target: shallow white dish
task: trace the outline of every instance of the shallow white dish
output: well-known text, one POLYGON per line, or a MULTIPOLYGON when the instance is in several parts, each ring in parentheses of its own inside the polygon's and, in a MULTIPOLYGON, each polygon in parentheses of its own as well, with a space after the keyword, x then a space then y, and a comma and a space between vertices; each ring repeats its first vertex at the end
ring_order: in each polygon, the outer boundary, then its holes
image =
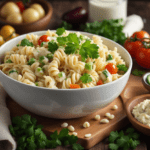
MULTIPOLYGON (((96 86, 91 88, 71 89, 51 89, 39 87, 36 87, 19 82, 13 79, 6 75, 0 70, 0 81, 5 89, 12 99, 24 108, 36 114, 47 117, 54 118, 60 118, 65 119, 82 117, 92 113, 99 109, 103 108, 112 102, 121 93, 125 86, 128 80, 131 71, 132 65, 132 60, 130 54, 126 50, 126 49, 121 46, 113 41, 103 37, 101 37, 105 45, 110 49, 117 47, 118 51, 122 57, 125 61, 128 67, 128 71, 120 78, 114 81, 100 86, 96 86)), ((0 47, 0 59, 2 60, 6 51, 10 51, 12 48, 18 44, 18 42, 25 38, 26 34, 24 34, 9 41, 4 44, 0 47)), ((31 32, 37 35, 42 35, 46 33, 46 31, 31 32)), ((79 32, 91 38, 94 34, 83 32, 79 32)), ((75 32, 74 30, 70 32, 75 32)))

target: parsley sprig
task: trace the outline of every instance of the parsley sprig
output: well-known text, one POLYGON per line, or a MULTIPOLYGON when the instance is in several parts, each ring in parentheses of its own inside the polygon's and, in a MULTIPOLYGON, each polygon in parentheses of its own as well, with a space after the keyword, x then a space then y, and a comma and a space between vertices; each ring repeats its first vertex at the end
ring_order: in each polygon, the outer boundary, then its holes
POLYGON ((16 137, 17 143, 17 150, 33 150, 47 148, 51 148, 49 149, 55 148, 60 145, 67 146, 72 146, 72 149, 75 150, 82 150, 84 149, 81 145, 76 143, 78 139, 78 137, 73 135, 69 135, 69 131, 67 128, 63 128, 59 133, 56 131, 52 134, 50 136, 50 141, 47 137, 42 130, 43 126, 41 125, 37 125, 37 120, 29 115, 27 114, 26 114, 22 116, 13 117, 12 120, 12 125, 9 125, 9 129, 11 134, 16 137))
POLYGON ((88 73, 84 73, 83 76, 80 77, 80 80, 83 81, 81 82, 85 84, 91 82, 92 80, 92 79, 88 73))
POLYGON ((135 132, 133 128, 128 128, 125 133, 121 130, 120 132, 116 131, 112 131, 110 134, 109 139, 110 144, 109 145, 109 149, 114 150, 120 150, 118 149, 128 150, 129 148, 134 149, 136 148, 138 144, 140 144, 139 138, 139 134, 135 132))
MULTIPOLYGON (((31 42, 27 39, 23 39, 21 42, 20 46, 29 46, 33 47, 34 46, 32 42, 31 42)), ((19 46, 19 45, 18 44, 18 46, 19 46)))
POLYGON ((132 74, 136 76, 141 76, 146 73, 144 72, 146 71, 141 71, 137 69, 136 69, 132 71, 132 74))

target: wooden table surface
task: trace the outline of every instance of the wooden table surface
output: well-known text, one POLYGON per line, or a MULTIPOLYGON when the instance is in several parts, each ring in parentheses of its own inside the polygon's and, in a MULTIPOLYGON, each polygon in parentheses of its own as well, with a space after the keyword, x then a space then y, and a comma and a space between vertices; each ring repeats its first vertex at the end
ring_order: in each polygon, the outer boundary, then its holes
MULTIPOLYGON (((75 1, 67 0, 62 1, 58 0, 49 0, 53 7, 53 15, 51 20, 47 29, 55 29, 59 26, 62 21, 61 18, 64 13, 68 11, 76 8, 77 7, 82 7, 88 10, 88 0, 73 0, 75 1)), ((145 30, 150 33, 150 12, 149 14, 150 6, 150 1, 134 1, 128 0, 128 9, 127 14, 128 16, 134 14, 140 15, 144 20, 145 22, 144 26, 144 30, 145 30)), ((146 142, 147 150, 150 150, 150 145, 149 143, 150 137, 143 135, 141 135, 141 140, 142 138, 145 143, 143 143, 135 149, 137 150, 141 150, 145 149, 145 144, 146 142)), ((92 148, 89 150, 108 150, 108 139, 103 140, 103 141, 92 148)), ((60 147, 56 149, 63 150, 63 148, 61 147, 60 147)), ((131 124, 128 125, 131 126, 131 124)))

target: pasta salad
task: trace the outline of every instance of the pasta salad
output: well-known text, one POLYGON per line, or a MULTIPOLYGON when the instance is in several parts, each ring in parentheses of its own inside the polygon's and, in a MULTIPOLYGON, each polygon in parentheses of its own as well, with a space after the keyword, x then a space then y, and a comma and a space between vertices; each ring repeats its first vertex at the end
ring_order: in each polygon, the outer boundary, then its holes
POLYGON ((0 65, 0 69, 7 75, 12 78, 23 83, 35 86, 51 88, 56 89, 66 89, 85 88, 97 86, 111 82, 121 77, 127 70, 126 64, 117 51, 115 46, 113 50, 109 50, 107 46, 103 44, 103 42, 99 36, 93 36, 92 40, 88 36, 83 35, 79 32, 73 33, 68 31, 63 28, 58 28, 55 33, 49 30, 46 31, 45 35, 40 36, 32 34, 27 34, 25 38, 9 51, 5 53, 4 63, 0 65))

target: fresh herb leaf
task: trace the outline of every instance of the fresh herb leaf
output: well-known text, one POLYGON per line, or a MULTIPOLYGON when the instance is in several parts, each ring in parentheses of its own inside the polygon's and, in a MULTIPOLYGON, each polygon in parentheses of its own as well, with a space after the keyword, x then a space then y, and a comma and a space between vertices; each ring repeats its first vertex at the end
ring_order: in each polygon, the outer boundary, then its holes
POLYGON ((45 56, 50 60, 53 59, 53 54, 50 53, 45 56))
POLYGON ((43 71, 41 67, 38 67, 37 70, 39 72, 43 72, 43 71))
POLYGON ((11 59, 9 59, 5 62, 8 63, 12 63, 11 59))
POLYGON ((132 74, 136 76, 141 76, 146 73, 144 72, 146 71, 141 71, 137 69, 136 69, 132 71, 132 74))
POLYGON ((35 85, 38 86, 38 82, 35 82, 35 85))
POLYGON ((119 71, 124 71, 125 72, 129 69, 123 64, 118 64, 117 67, 119 71))
POLYGON ((62 21, 62 22, 59 27, 62 28, 67 29, 65 30, 69 30, 73 29, 72 25, 66 22, 67 21, 62 21))
POLYGON ((32 65, 35 61, 35 58, 31 58, 28 62, 28 65, 32 65))
POLYGON ((77 45, 79 45, 79 38, 78 38, 76 33, 69 33, 69 35, 67 37, 69 42, 74 43, 77 45))
POLYGON ((18 71, 14 69, 10 71, 9 70, 9 74, 10 74, 14 72, 18 73, 18 71))
POLYGON ((89 40, 85 41, 82 45, 80 51, 79 49, 79 53, 81 56, 83 61, 85 61, 85 59, 87 59, 89 57, 93 59, 100 57, 99 56, 98 49, 99 47, 95 44, 91 44, 89 40))
POLYGON ((119 135, 117 131, 115 132, 116 131, 112 131, 110 134, 109 138, 109 142, 112 143, 119 137, 119 135))
POLYGON ((124 20, 120 19, 116 19, 106 20, 106 19, 101 22, 96 21, 91 23, 86 23, 86 25, 85 26, 81 26, 81 30, 83 30, 83 31, 99 35, 103 36, 112 40, 122 45, 123 45, 126 39, 126 37, 124 33, 123 34, 123 29, 124 25, 123 27, 122 22, 124 20))
POLYGON ((86 83, 84 84, 91 82, 92 80, 92 79, 88 73, 84 73, 83 76, 80 77, 80 81, 81 79, 82 83, 86 83))
POLYGON ((33 47, 34 46, 32 42, 28 42, 30 41, 27 39, 23 39, 21 42, 20 46, 29 46, 33 47))
POLYGON ((15 46, 19 47, 21 45, 18 44, 15 46))
POLYGON ((60 36, 61 35, 65 32, 65 29, 63 28, 59 28, 56 30, 56 34, 60 36))
POLYGON ((113 56, 110 54, 108 54, 108 56, 107 61, 112 60, 113 60, 113 56))
POLYGON ((72 43, 67 43, 67 46, 65 48, 65 53, 68 54, 74 54, 76 52, 77 48, 78 48, 76 44, 72 43))
POLYGON ((54 53, 58 48, 58 46, 56 42, 52 41, 51 41, 49 42, 48 43, 48 50, 52 53, 54 53))
POLYGON ((42 42, 40 46, 43 47, 43 46, 45 42, 42 42))
POLYGON ((85 69, 89 70, 90 72, 93 68, 93 62, 89 62, 85 64, 85 69))
POLYGON ((109 145, 109 149, 114 150, 118 150, 119 146, 118 145, 114 143, 110 143, 109 145))
POLYGON ((57 37, 57 41, 59 44, 60 45, 65 45, 67 43, 68 39, 67 37, 57 37))
POLYGON ((72 149, 75 150, 84 150, 84 148, 79 144, 75 143, 72 145, 72 149))

